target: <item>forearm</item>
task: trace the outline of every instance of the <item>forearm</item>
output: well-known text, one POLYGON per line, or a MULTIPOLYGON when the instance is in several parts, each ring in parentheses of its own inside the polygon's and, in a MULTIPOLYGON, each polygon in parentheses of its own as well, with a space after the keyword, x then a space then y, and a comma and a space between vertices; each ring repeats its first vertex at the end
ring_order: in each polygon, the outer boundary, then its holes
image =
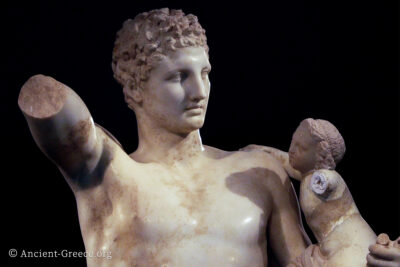
POLYGON ((281 265, 281 266, 285 266, 296 259, 305 250, 307 246, 307 242, 302 234, 300 230, 300 224, 297 218, 293 213, 288 215, 284 210, 282 215, 277 215, 270 221, 269 234, 269 239, 271 242, 271 246, 281 265))
POLYGON ((281 266, 286 266, 291 261, 293 261, 304 251, 308 244, 308 239, 302 232, 302 228, 301 219, 298 213, 298 207, 293 198, 295 197, 292 193, 292 188, 290 182, 281 183, 276 179, 269 179, 269 183, 268 187, 271 191, 273 199, 273 205, 272 212, 269 219, 268 230, 268 235, 270 242, 269 244, 280 262, 281 266))
POLYGON ((296 259, 296 260, 291 262, 287 267, 322 267, 327 266, 327 257, 323 255, 318 245, 311 245, 305 249, 296 259))
POLYGON ((60 83, 52 78, 41 75, 35 75, 28 80, 23 86, 19 95, 18 104, 26 119, 33 137, 39 147, 49 158, 69 175, 73 175, 81 169, 83 164, 89 165, 88 168, 93 168, 100 149, 100 142, 97 141, 95 127, 89 111, 83 102, 75 92, 64 84, 60 83))

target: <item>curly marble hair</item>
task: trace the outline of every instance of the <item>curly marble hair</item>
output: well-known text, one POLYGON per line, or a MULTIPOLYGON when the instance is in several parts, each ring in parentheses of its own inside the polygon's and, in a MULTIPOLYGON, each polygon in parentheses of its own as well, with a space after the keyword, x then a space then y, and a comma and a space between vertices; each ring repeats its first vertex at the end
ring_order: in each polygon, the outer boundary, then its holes
POLYGON ((343 157, 346 149, 344 140, 340 133, 334 125, 328 121, 319 119, 315 120, 311 118, 309 118, 302 121, 300 125, 305 125, 308 129, 313 140, 318 143, 317 150, 317 162, 315 168, 318 169, 334 169, 343 157))
POLYGON ((124 88, 125 99, 130 107, 127 97, 126 90, 131 90, 142 87, 142 82, 148 81, 150 71, 166 56, 168 51, 174 51, 178 48, 194 46, 204 47, 208 54, 208 49, 205 31, 199 23, 197 17, 191 14, 186 15, 180 10, 171 10, 164 8, 138 14, 133 20, 129 19, 124 22, 122 28, 117 33, 112 56, 112 68, 114 73, 114 77, 124 88))

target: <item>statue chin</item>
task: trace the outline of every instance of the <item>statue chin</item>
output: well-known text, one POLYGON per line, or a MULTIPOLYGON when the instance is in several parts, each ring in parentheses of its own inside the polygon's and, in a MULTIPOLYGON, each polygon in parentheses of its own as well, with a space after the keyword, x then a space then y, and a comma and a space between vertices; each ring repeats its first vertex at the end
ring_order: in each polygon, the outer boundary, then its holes
POLYGON ((203 127, 204 123, 204 117, 194 117, 196 118, 192 118, 186 119, 184 123, 182 123, 176 131, 177 132, 178 132, 185 135, 189 134, 194 131, 196 131, 203 127))

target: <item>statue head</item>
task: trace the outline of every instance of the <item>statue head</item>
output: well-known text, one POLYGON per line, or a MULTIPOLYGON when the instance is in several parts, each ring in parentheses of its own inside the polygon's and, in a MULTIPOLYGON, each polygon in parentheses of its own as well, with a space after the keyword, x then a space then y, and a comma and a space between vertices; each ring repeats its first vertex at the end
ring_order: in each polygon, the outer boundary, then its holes
POLYGON ((208 48, 204 29, 200 25, 196 16, 191 14, 186 15, 180 10, 171 10, 164 8, 142 13, 137 15, 133 20, 129 19, 124 22, 122 28, 118 31, 113 51, 112 62, 112 67, 115 79, 123 86, 123 91, 125 96, 125 100, 130 108, 134 110, 140 103, 140 91, 146 88, 146 83, 149 79, 151 72, 160 62, 178 49, 188 47, 203 47, 208 57, 208 48))
POLYGON ((311 170, 326 169, 335 169, 337 165, 343 157, 345 152, 345 146, 344 139, 334 125, 328 121, 324 120, 308 118, 302 121, 293 135, 292 142, 289 151, 289 160, 292 167, 304 173, 305 173, 311 170))

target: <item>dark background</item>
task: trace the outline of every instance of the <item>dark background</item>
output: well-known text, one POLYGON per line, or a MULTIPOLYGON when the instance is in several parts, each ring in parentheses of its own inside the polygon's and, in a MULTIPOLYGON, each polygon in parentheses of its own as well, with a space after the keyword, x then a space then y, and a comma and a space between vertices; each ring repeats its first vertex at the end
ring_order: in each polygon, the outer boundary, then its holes
POLYGON ((3 142, 2 176, 3 216, 5 236, 2 253, 10 266, 54 265, 85 266, 85 259, 13 259, 8 257, 8 249, 43 251, 63 250, 84 251, 78 220, 74 196, 57 168, 42 154, 33 141, 24 118, 17 105, 19 89, 30 76, 40 73, 51 76, 73 88, 86 103, 95 121, 106 128, 116 136, 128 152, 132 152, 137 144, 135 116, 125 105, 121 88, 112 77, 111 56, 115 34, 125 20, 141 12, 163 7, 180 8, 185 12, 197 15, 207 34, 213 71, 210 75, 212 89, 206 123, 201 132, 204 143, 226 150, 236 150, 249 144, 262 144, 288 150, 292 134, 302 119, 309 117, 327 119, 337 126, 346 141, 347 153, 337 169, 345 179, 361 213, 376 233, 387 232, 392 239, 400 235, 399 140, 399 102, 398 8, 395 1, 381 1, 371 4, 364 1, 331 2, 322 4, 295 0, 290 1, 270 1, 261 6, 245 1, 218 6, 214 3, 186 1, 182 3, 133 1, 129 3, 66 3, 38 2, 30 4, 9 1, 2 4, 1 33, 3 47, 1 61, 1 112, 3 120, 1 133, 3 142))

